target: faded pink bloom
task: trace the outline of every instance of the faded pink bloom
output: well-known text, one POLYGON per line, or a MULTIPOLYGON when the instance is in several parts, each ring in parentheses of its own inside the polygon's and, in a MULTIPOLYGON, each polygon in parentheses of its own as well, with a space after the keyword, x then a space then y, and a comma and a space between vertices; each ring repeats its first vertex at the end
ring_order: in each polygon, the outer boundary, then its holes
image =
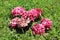
POLYGON ((17 27, 25 27, 29 25, 27 24, 31 22, 30 21, 29 19, 25 19, 21 17, 18 21, 17 25, 19 26, 17 27))
POLYGON ((43 35, 45 33, 45 29, 43 25, 41 24, 34 24, 36 25, 32 26, 33 33, 34 35, 38 34, 43 35))
POLYGON ((47 18, 44 18, 40 21, 42 22, 42 26, 43 24, 48 31, 52 26, 52 21, 51 20, 47 18))
POLYGON ((42 10, 38 8, 34 8, 36 9, 33 9, 29 11, 28 12, 28 17, 29 17, 31 21, 35 21, 33 20, 38 17, 42 14, 42 10))
POLYGON ((14 16, 23 15, 25 13, 25 9, 22 7, 15 7, 12 11, 12 15, 14 16))
POLYGON ((20 18, 17 17, 13 19, 12 19, 10 23, 11 28, 15 28, 17 24, 17 20, 20 18))

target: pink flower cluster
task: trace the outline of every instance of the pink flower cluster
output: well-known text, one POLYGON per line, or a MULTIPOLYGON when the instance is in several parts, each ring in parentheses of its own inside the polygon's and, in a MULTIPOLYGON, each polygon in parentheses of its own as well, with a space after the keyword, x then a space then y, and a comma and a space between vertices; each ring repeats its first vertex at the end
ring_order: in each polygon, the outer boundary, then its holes
MULTIPOLYGON (((28 11, 27 11, 22 7, 16 7, 12 10, 12 14, 15 18, 10 21, 10 24, 11 28, 16 28, 16 26, 19 27, 23 27, 21 28, 26 27, 27 27, 30 22, 34 22, 36 18, 38 18, 40 15, 41 17, 42 11, 40 8, 35 8, 28 11), (16 16, 21 16, 21 18, 20 18, 16 16)), ((44 31, 47 30, 51 29, 52 25, 52 21, 51 20, 47 18, 43 18, 41 21, 41 25, 40 23, 38 23, 32 26, 32 31, 34 35, 38 34, 42 35, 46 32, 44 31)))
POLYGON ((16 7, 12 10, 12 14, 14 17, 19 15, 20 16, 25 17, 23 18, 27 18, 27 14, 24 8, 22 7, 16 7))
POLYGON ((38 17, 42 14, 42 10, 38 8, 33 9, 29 11, 27 11, 22 7, 15 7, 12 11, 12 15, 14 16, 18 16, 19 15, 24 18, 26 18, 24 19, 28 18, 32 21, 36 20, 34 19, 38 17))
POLYGON ((34 8, 36 9, 33 9, 28 12, 28 17, 32 20, 30 21, 34 21, 34 19, 40 16, 41 16, 42 12, 42 10, 38 8, 34 8))
POLYGON ((17 17, 13 19, 10 21, 10 24, 11 28, 15 28, 17 24, 17 20, 20 18, 17 17))
POLYGON ((52 26, 52 21, 51 20, 47 18, 43 18, 41 21, 42 25, 44 25, 47 30, 49 30, 52 26))
POLYGON ((12 19, 10 23, 11 28, 16 28, 16 25, 18 25, 18 27, 25 27, 29 25, 27 24, 31 22, 30 21, 29 19, 25 19, 21 17, 22 18, 15 17, 17 18, 12 19))
POLYGON ((51 29, 52 25, 52 21, 51 20, 47 18, 43 18, 41 21, 41 24, 35 24, 32 28, 34 36, 35 34, 39 34, 43 35, 45 32, 45 30, 47 30, 51 29))
POLYGON ((45 33, 45 29, 43 25, 41 24, 36 24, 32 27, 33 33, 34 35, 38 34, 43 35, 45 33))

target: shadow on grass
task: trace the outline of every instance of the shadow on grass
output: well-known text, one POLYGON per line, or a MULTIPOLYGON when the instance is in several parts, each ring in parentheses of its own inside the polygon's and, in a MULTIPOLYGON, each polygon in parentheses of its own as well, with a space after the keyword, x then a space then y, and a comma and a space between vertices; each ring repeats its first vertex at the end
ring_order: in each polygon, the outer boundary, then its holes
POLYGON ((12 14, 9 14, 9 18, 12 19, 14 18, 12 14))
POLYGON ((10 20, 11 19, 17 18, 16 17, 20 18, 22 17, 18 15, 14 17, 13 16, 11 13, 9 16, 10 20))

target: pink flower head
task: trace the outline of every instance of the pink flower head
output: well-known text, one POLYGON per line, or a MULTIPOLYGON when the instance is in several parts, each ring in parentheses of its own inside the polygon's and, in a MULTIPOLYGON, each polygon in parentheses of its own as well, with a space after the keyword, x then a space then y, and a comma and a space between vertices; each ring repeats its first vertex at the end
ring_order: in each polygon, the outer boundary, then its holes
POLYGON ((12 11, 12 15, 14 16, 23 15, 24 12, 25 14, 25 9, 22 7, 15 7, 12 11))
POLYGON ((52 26, 52 21, 51 20, 47 18, 44 18, 40 21, 42 22, 42 26, 43 24, 48 31, 52 26))
POLYGON ((28 12, 28 17, 32 20, 30 21, 34 21, 34 19, 38 17, 42 14, 42 10, 38 9, 40 8, 36 8, 34 9, 33 9, 28 12))
POLYGON ((27 24, 31 22, 30 21, 29 19, 25 19, 21 17, 18 21, 17 25, 19 26, 17 27, 25 27, 29 25, 27 24))
POLYGON ((17 24, 17 20, 20 18, 17 17, 13 19, 12 19, 10 23, 11 28, 15 28, 17 24))
POLYGON ((45 33, 45 29, 43 25, 41 24, 34 24, 36 25, 32 26, 33 33, 34 35, 38 34, 43 35, 45 33))
POLYGON ((21 17, 23 17, 25 19, 29 18, 28 17, 28 12, 26 11, 27 12, 23 13, 21 17))
POLYGON ((43 11, 39 8, 35 8, 35 9, 38 13, 38 15, 41 15, 43 11))

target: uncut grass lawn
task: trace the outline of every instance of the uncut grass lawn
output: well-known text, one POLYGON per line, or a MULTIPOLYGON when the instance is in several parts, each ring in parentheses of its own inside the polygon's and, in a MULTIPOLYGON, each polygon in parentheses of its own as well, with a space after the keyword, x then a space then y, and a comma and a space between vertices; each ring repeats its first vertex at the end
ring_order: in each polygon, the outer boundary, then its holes
POLYGON ((0 0, 0 40, 60 40, 60 0, 0 0), (16 33, 16 30, 12 30, 12 32, 9 27, 9 23, 11 19, 10 17, 11 15, 11 10, 15 7, 17 6, 22 6, 23 7, 27 10, 29 10, 33 8, 41 8, 43 11, 43 15, 42 16, 46 18, 50 18, 53 22, 53 27, 52 25, 51 31, 50 29, 47 34, 46 32, 44 35, 45 36, 37 35, 34 37, 30 28, 26 33, 22 34, 20 34, 16 33))

